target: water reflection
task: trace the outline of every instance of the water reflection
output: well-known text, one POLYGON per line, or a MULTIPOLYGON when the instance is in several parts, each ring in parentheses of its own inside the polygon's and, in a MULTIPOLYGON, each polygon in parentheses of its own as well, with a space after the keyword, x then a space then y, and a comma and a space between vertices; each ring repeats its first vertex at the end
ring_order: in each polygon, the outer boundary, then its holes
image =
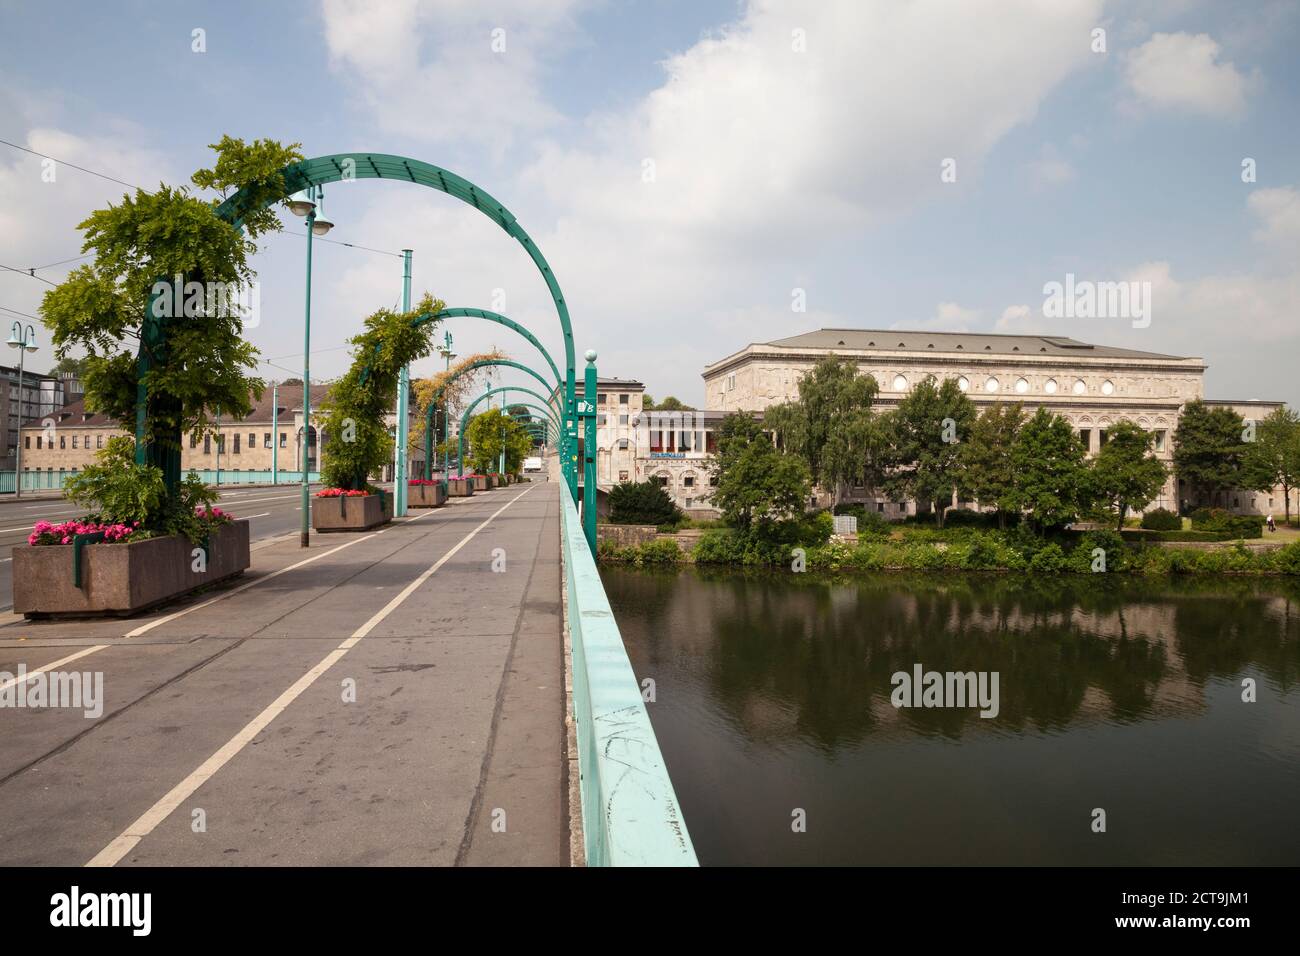
MULTIPOLYGON (((1056 742, 1056 752, 1073 751, 1075 764, 1100 768, 1099 785, 1115 775, 1114 759, 1148 763, 1128 783, 1159 767, 1189 774, 1193 769, 1168 763, 1221 745, 1232 759, 1282 761, 1280 780, 1295 789, 1300 662, 1300 583, 1282 579, 1152 579, 1112 576, 870 576, 832 582, 815 576, 694 569, 659 572, 609 567, 602 574, 638 676, 655 678, 659 700, 650 709, 665 752, 694 831, 690 810, 713 816, 731 786, 799 801, 801 789, 852 812, 856 802, 844 792, 884 766, 925 777, 968 762, 978 747, 994 747, 980 759, 1010 761, 995 790, 1032 776, 1030 759, 1048 776, 1062 768, 1043 764, 1035 740, 1056 742), (896 709, 890 704, 891 676, 919 664, 936 671, 998 671, 1001 709, 996 718, 980 718, 977 708, 896 709), (1176 746, 1151 753, 1147 737, 1183 727, 1176 746), (1237 706, 1243 677, 1259 681, 1261 703, 1237 706), (734 761, 735 780, 713 779, 719 765, 734 761), (679 781, 678 767, 712 782, 679 781), (926 741, 950 745, 941 751, 926 750, 926 741), (1209 715, 1218 699, 1222 716, 1209 715)), ((806 863, 811 844, 842 862, 874 862, 879 846, 849 848, 879 827, 858 821, 841 832, 848 846, 806 840, 793 857, 786 849, 770 856, 728 822, 702 842, 746 840, 746 859, 806 863)), ((954 808, 903 779, 886 789, 904 812, 938 814, 950 825, 954 808)), ((1043 790, 1035 800, 1065 799, 1065 786, 1033 784, 1043 790)), ((931 862, 956 862, 938 846, 931 862)), ((1300 845, 1290 815, 1291 847, 1300 845)), ((976 862, 1012 862, 1000 854, 976 862)), ((990 804, 1012 795, 985 793, 990 804)), ((1110 843, 1135 851, 1126 839, 1110 843)))

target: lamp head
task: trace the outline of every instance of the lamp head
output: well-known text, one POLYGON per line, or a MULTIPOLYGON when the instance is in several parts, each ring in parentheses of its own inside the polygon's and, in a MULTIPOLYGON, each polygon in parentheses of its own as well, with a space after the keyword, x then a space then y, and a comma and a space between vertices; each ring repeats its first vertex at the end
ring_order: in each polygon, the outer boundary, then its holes
POLYGON ((291 212, 300 217, 308 215, 316 206, 313 196, 313 190, 309 189, 294 193, 288 198, 287 203, 291 212))

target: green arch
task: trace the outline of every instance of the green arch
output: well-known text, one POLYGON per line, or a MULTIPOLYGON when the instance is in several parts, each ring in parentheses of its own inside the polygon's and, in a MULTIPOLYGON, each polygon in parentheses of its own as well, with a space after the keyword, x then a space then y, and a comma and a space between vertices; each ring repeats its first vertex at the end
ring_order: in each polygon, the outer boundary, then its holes
POLYGON ((474 400, 467 408, 461 419, 460 426, 458 430, 458 444, 457 465, 458 473, 463 474, 463 455, 464 433, 469 417, 477 406, 490 397, 495 394, 511 391, 521 392, 536 397, 544 406, 548 403, 546 398, 531 389, 521 386, 500 386, 486 392, 474 400))
MULTIPOLYGON (((443 168, 411 158, 381 153, 340 153, 303 160, 279 170, 284 186, 284 198, 313 186, 354 179, 383 179, 413 183, 441 191, 474 207, 494 222, 521 245, 537 267, 547 285, 560 319, 565 349, 565 436, 572 434, 576 440, 576 390, 575 355, 571 323, 566 301, 552 270, 536 244, 505 206, 475 184, 443 168)), ((254 202, 248 190, 239 190, 216 207, 215 214, 240 229, 254 202)), ((138 368, 142 375, 152 364, 152 354, 166 339, 161 325, 149 323, 142 338, 138 368)), ((168 462, 164 467, 165 474, 179 476, 181 436, 176 435, 175 450, 167 449, 168 462)), ((138 394, 137 435, 141 442, 140 454, 143 458, 144 387, 141 383, 138 394)), ((565 455, 565 471, 572 493, 576 495, 577 477, 565 455)), ((158 456, 150 443, 150 457, 158 456)))
MULTIPOLYGON (((432 470, 434 417, 441 395, 450 384, 462 375, 481 367, 502 366, 513 367, 526 372, 538 380, 545 389, 551 385, 538 373, 530 367, 508 359, 482 359, 464 367, 448 378, 432 395, 426 412, 425 433, 425 479, 432 479, 432 470)), ((425 319, 424 315, 419 319, 425 319)))
POLYGON ((563 387, 564 379, 549 352, 534 335, 521 324, 499 313, 475 308, 456 307, 444 309, 430 316, 422 316, 417 319, 416 324, 426 321, 457 317, 474 317, 497 323, 513 330, 528 340, 541 354, 546 360, 554 376, 557 387, 563 387))

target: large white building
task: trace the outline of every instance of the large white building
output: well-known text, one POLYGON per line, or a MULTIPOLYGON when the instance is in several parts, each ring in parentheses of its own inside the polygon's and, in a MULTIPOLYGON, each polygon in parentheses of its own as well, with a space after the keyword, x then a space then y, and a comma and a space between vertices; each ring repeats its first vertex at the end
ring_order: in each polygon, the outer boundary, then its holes
MULTIPOLYGON (((1172 453, 1172 435, 1185 403, 1204 397, 1203 380, 1206 364, 1202 359, 1091 344, 1060 336, 852 329, 823 329, 767 342, 753 343, 707 366, 703 372, 707 409, 718 412, 755 411, 798 398, 798 380, 818 361, 834 354, 852 359, 879 383, 879 407, 894 407, 916 383, 931 375, 941 381, 952 377, 980 409, 996 401, 1021 402, 1029 412, 1042 405, 1070 421, 1092 455, 1105 443, 1108 427, 1125 418, 1156 434, 1156 454, 1169 464, 1172 453)), ((1282 509, 1281 490, 1271 493, 1231 492, 1216 503, 1230 508, 1263 512, 1282 509)), ((1283 403, 1267 401, 1210 401, 1233 407, 1247 419, 1260 420, 1283 403)), ((915 510, 912 502, 898 506, 865 488, 850 489, 853 495, 875 503, 879 511, 892 517, 915 510)), ((1158 499, 1149 506, 1176 510, 1185 496, 1172 475, 1158 499)))

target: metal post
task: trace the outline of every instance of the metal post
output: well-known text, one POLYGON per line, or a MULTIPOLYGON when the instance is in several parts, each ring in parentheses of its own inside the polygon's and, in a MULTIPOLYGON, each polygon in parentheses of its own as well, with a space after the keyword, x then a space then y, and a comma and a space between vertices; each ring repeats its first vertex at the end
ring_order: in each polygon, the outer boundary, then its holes
POLYGON ((221 456, 223 441, 221 430, 219 407, 215 411, 216 437, 215 435, 216 447, 216 477, 215 484, 219 490, 220 484, 221 456))
POLYGON ((278 402, 278 383, 274 383, 273 388, 272 433, 272 485, 278 485, 278 402))
POLYGON ((310 393, 310 330, 312 262, 312 240, 316 215, 314 206, 307 216, 306 283, 303 372, 302 382, 303 398, 303 428, 300 461, 301 490, 300 495, 301 520, 300 525, 300 547, 309 547, 310 535, 309 445, 311 404, 310 393))
MULTIPOLYGON (((408 425, 409 365, 402 368, 399 374, 397 405, 396 452, 394 484, 394 517, 406 516, 407 511, 408 485, 407 467, 408 455, 408 425)), ((410 311, 412 249, 402 249, 404 265, 402 296, 402 309, 404 313, 410 311)))
MULTIPOLYGON (((18 418, 19 422, 19 437, 16 447, 15 488, 15 500, 21 497, 21 477, 23 398, 24 354, 26 348, 19 348, 18 406, 19 410, 18 418)), ((20 323, 15 322, 15 327, 19 327, 20 323)))
POLYGON ((596 469, 596 438, 597 372, 595 362, 598 353, 589 349, 585 354, 586 362, 583 399, 580 414, 584 423, 582 525, 592 555, 596 553, 596 510, 597 492, 596 469))

